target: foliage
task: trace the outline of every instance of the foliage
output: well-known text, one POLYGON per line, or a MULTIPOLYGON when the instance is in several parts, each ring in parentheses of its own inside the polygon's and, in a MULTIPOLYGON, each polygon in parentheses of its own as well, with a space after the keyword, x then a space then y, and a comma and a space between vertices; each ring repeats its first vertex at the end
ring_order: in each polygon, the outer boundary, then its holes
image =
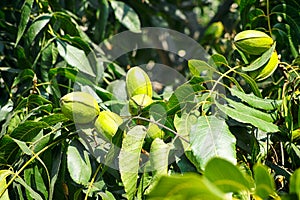
MULTIPOLYGON (((0 2, 0 121, 1 125, 0 140, 0 199, 180 199, 299 199, 300 137, 300 85, 299 66, 300 4, 295 0, 253 0, 221 1, 199 0, 155 1, 59 0, 17 0, 0 2), (99 58, 96 49, 99 43, 109 46, 109 42, 102 42, 126 30, 139 34, 143 26, 168 28, 186 34, 200 43, 210 55, 210 59, 181 61, 180 55, 155 49, 132 50, 112 61, 109 56, 99 58), (153 103, 145 107, 140 107, 134 115, 129 113, 124 75, 134 66, 152 62, 163 63, 184 76, 186 82, 166 85, 160 88, 153 87, 153 103), (101 109, 111 111, 121 116, 123 120, 110 144, 90 125, 79 125, 61 113, 60 98, 74 90, 88 92, 96 99, 101 109), (270 49, 259 55, 249 55, 236 47, 233 42, 234 35, 247 29, 264 31, 275 41, 270 49), (262 72, 271 60, 275 51, 279 55, 271 72, 266 75, 262 72), (157 138, 149 137, 149 130, 153 124, 157 126, 157 138)), ((150 70, 143 68, 150 75, 150 70)))

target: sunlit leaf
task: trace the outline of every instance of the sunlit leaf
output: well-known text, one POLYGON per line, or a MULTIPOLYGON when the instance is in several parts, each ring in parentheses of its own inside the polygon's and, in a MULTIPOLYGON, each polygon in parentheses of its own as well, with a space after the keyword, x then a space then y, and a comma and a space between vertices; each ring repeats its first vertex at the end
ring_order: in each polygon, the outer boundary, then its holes
POLYGON ((67 43, 60 40, 57 40, 57 47, 60 55, 65 59, 67 63, 74 67, 78 68, 81 71, 93 77, 95 77, 95 75, 86 55, 85 55, 84 51, 73 46, 67 43))
MULTIPOLYGON (((192 151, 195 157, 200 164, 200 168, 204 169, 206 164, 211 158, 216 156, 224 158, 235 164, 236 162, 236 156, 235 147, 236 139, 231 133, 225 121, 214 116, 201 116, 193 121, 189 121, 191 125, 189 133, 190 135, 190 143, 192 151)), ((189 117, 187 120, 191 120, 189 117)))
POLYGON ((71 177, 76 183, 84 185, 88 184, 89 181, 92 173, 91 164, 88 153, 87 151, 82 148, 84 147, 80 145, 76 142, 77 143, 74 142, 68 147, 67 154, 67 164, 69 173, 71 177))
POLYGON ((148 199, 155 200, 173 200, 192 199, 207 200, 205 199, 224 200, 226 195, 220 191, 217 187, 204 177, 202 177, 197 174, 192 174, 186 173, 184 176, 180 175, 165 176, 161 177, 153 189, 150 193, 148 199))
POLYGON ((298 169, 295 171, 294 172, 290 178, 290 187, 289 185, 290 193, 293 194, 297 194, 299 198, 300 196, 300 189, 299 191, 300 185, 300 169, 298 169))
POLYGON ((249 66, 243 67, 242 68, 243 71, 253 71, 258 69, 262 67, 270 60, 271 56, 274 51, 276 46, 276 42, 274 42, 274 43, 270 49, 269 49, 265 52, 258 58, 251 63, 250 64, 249 66))
POLYGON ((256 127, 263 131, 268 132, 277 132, 279 131, 278 126, 274 124, 261 119, 248 114, 248 113, 240 111, 225 105, 222 105, 217 102, 215 102, 218 108, 227 115, 232 118, 238 121, 243 123, 247 123, 251 124, 256 127))
POLYGON ((122 146, 119 157, 119 165, 121 176, 122 182, 123 182, 126 193, 129 200, 133 199, 136 191, 137 184, 138 172, 140 163, 140 156, 144 139, 146 135, 146 130, 144 126, 136 126, 129 131, 127 133, 125 138, 123 139, 122 146))
POLYGON ((2 195, 0 198, 0 200, 10 200, 8 192, 7 188, 4 192, 4 190, 7 186, 6 177, 14 173, 11 172, 13 171, 7 170, 0 170, 0 192, 2 195))
POLYGON ((170 149, 170 145, 167 144, 162 140, 158 138, 157 138, 152 142, 150 152, 150 157, 151 167, 153 171, 154 171, 156 176, 165 175, 167 175, 168 169, 168 161, 170 149))
POLYGON ((245 191, 249 192, 254 185, 253 182, 252 183, 248 177, 247 179, 243 173, 242 173, 238 167, 234 165, 230 162, 226 160, 217 157, 212 159, 207 163, 207 164, 205 168, 204 175, 221 190, 226 193, 231 192, 238 192, 245 191))
POLYGON ((232 89, 229 89, 232 95, 236 96, 244 102, 248 103, 251 106, 255 108, 266 110, 273 110, 277 108, 281 105, 282 101, 281 100, 263 99, 256 96, 250 94, 246 94, 243 92, 230 88, 232 89))
POLYGON ((268 173, 268 168, 265 166, 261 164, 256 164, 253 169, 254 173, 255 184, 256 184, 255 190, 255 194, 264 199, 268 198, 270 195, 274 195, 275 193, 275 185, 273 177, 272 178, 269 172, 268 173))

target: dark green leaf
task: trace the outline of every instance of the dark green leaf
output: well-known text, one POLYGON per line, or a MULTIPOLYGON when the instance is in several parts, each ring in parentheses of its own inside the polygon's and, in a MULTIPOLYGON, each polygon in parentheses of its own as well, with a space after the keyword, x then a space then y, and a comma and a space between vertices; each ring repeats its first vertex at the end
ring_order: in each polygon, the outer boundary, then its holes
POLYGON ((258 97, 262 98, 262 95, 259 88, 258 87, 256 83, 251 77, 246 74, 241 72, 237 72, 243 79, 244 77, 244 80, 248 83, 252 90, 254 94, 258 97))
POLYGON ((40 32, 49 22, 52 16, 51 14, 44 14, 39 16, 33 21, 33 22, 28 29, 27 33, 26 34, 26 38, 29 45, 31 45, 36 36, 40 33, 40 32))
POLYGON ((51 126, 56 124, 60 122, 64 122, 69 120, 70 119, 66 118, 64 114, 56 113, 57 114, 52 114, 48 116, 43 117, 40 121, 45 122, 51 126))
POLYGON ((25 1, 22 7, 21 12, 21 17, 19 26, 15 45, 16 47, 18 43, 22 37, 25 30, 29 21, 32 7, 34 0, 25 0, 25 1))
POLYGON ((13 132, 9 135, 13 138, 23 141, 28 142, 32 140, 42 129, 47 128, 50 126, 46 123, 44 122, 28 121, 27 121, 21 124, 15 129, 14 128, 13 132))
POLYGON ((105 31, 109 14, 109 8, 108 1, 106 0, 103 0, 99 1, 100 6, 99 9, 100 14, 95 26, 96 31, 95 32, 94 38, 97 43, 101 42, 104 38, 105 34, 105 31))

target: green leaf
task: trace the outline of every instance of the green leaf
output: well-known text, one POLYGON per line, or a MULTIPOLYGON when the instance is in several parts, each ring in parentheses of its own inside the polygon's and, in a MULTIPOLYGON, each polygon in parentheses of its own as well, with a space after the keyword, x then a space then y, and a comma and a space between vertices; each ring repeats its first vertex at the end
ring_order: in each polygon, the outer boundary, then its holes
POLYGON ((29 21, 32 7, 34 0, 25 0, 25 1, 21 9, 21 17, 16 40, 15 46, 17 46, 18 43, 22 37, 29 21))
POLYGON ((16 139, 12 139, 19 147, 23 152, 24 153, 28 155, 32 155, 32 151, 30 149, 26 144, 27 143, 16 139))
POLYGON ((2 194, 2 197, 1 195, 0 200, 10 200, 8 192, 7 188, 4 192, 4 190, 7 186, 6 177, 12 174, 13 174, 13 172, 9 170, 0 170, 0 194, 2 194), (3 195, 2 193, 3 191, 3 195))
POLYGON ((49 189, 49 200, 53 200, 55 198, 53 198, 56 182, 58 180, 59 176, 59 171, 61 167, 62 160, 62 156, 63 154, 61 146, 57 146, 57 147, 53 149, 53 153, 51 155, 51 162, 52 160, 51 167, 51 173, 50 175, 51 177, 49 189))
MULTIPOLYGON (((53 24, 52 26, 54 30, 58 32, 60 28, 61 29, 65 32, 63 33, 73 36, 80 36, 80 32, 82 32, 75 20, 71 17, 75 17, 74 16, 71 12, 65 11, 58 11, 60 12, 55 12, 51 15, 53 15, 53 24)), ((84 37, 83 35, 82 37, 84 37)))
POLYGON ((67 165, 69 173, 74 182, 78 184, 87 185, 90 179, 92 171, 88 152, 86 150, 85 151, 83 146, 74 141, 68 146, 67 153, 67 165))
POLYGON ((113 8, 115 16, 116 16, 117 20, 131 31, 134 32, 140 32, 141 26, 139 18, 135 11, 133 9, 123 2, 119 1, 110 1, 111 7, 113 8))
POLYGON ((275 195, 275 185, 273 177, 269 174, 268 169, 267 167, 261 164, 257 163, 253 168, 254 174, 255 183, 256 185, 255 190, 255 194, 262 198, 262 199, 266 199, 271 195, 275 195))
POLYGON ((228 103, 229 103, 228 105, 232 107, 238 111, 240 112, 244 112, 251 116, 256 117, 265 121, 270 122, 274 122, 276 117, 271 114, 260 111, 254 108, 248 107, 250 106, 245 105, 242 103, 236 102, 230 99, 226 98, 225 98, 228 103))
POLYGON ((208 64, 204 61, 200 60, 189 60, 188 62, 188 66, 190 71, 193 76, 200 76, 201 73, 206 72, 207 72, 206 77, 207 75, 208 79, 212 79, 212 74, 217 71, 216 69, 208 64))
POLYGON ((100 0, 99 3, 99 11, 100 13, 99 18, 96 23, 95 28, 98 31, 95 31, 94 36, 94 38, 97 43, 101 42, 104 38, 105 34, 105 29, 107 24, 109 13, 109 8, 108 1, 106 0, 100 0))
POLYGON ((298 197, 300 197, 300 189, 299 191, 300 185, 300 169, 298 169, 295 171, 294 172, 290 178, 290 187, 289 185, 290 192, 289 190, 290 194, 297 194, 298 197))
MULTIPOLYGON (((191 123, 191 127, 189 132, 190 134, 190 142, 191 148, 195 157, 200 164, 200 168, 204 169, 206 164, 211 158, 216 156, 224 158, 232 162, 232 163, 236 163, 236 154, 235 147, 236 139, 231 133, 225 121, 214 116, 200 116, 195 120, 191 123)), ((192 121, 189 117, 186 119, 192 121)))
POLYGON ((256 108, 268 111, 271 110, 273 110, 277 108, 282 104, 282 100, 281 100, 263 99, 253 95, 249 94, 245 94, 245 93, 232 88, 229 89, 232 95, 236 96, 240 99, 248 104, 253 107, 256 108))
POLYGON ((165 176, 161 177, 155 186, 149 194, 149 199, 154 200, 175 200, 192 199, 207 200, 205 199, 224 200, 226 195, 220 191, 217 187, 204 177, 197 174, 187 173, 183 175, 179 175, 165 176))
POLYGON ((184 109, 189 110, 194 107, 196 103, 195 98, 195 92, 191 84, 183 84, 183 85, 179 86, 173 93, 169 99, 169 100, 167 103, 167 110, 168 114, 173 114, 179 111, 184 109))
POLYGON ((36 192, 31 188, 33 187, 29 187, 31 186, 27 184, 24 180, 19 177, 14 180, 19 183, 25 188, 32 199, 37 200, 43 200, 43 198, 36 192))
MULTIPOLYGON (((293 29, 290 27, 294 25, 289 26, 291 25, 284 23, 276 23, 273 27, 275 33, 276 30, 280 36, 281 37, 283 37, 282 42, 286 43, 290 48, 290 52, 291 52, 294 58, 296 58, 298 55, 297 47, 296 46, 298 45, 297 38, 292 34, 293 29), (286 41, 287 39, 288 43, 286 41)), ((300 31, 299 32, 300 34, 300 31)))
POLYGON ((25 69, 20 73, 19 73, 18 77, 15 78, 13 83, 12 87, 16 87, 19 84, 25 81, 25 82, 29 80, 29 81, 33 81, 33 80, 35 76, 35 72, 33 70, 29 69, 25 69))
POLYGON ((50 127, 49 126, 47 123, 43 122, 29 121, 25 121, 25 122, 21 124, 16 128, 15 127, 14 131, 9 135, 13 138, 23 141, 27 142, 32 140, 42 129, 50 127))
POLYGON ((52 14, 43 14, 39 16, 33 21, 33 22, 28 29, 26 35, 25 34, 28 44, 31 45, 31 44, 35 38, 46 25, 48 24, 52 17, 52 14))
POLYGON ((215 101, 216 106, 223 112, 230 117, 242 123, 248 123, 254 126, 263 131, 273 133, 273 132, 277 132, 279 131, 278 126, 274 124, 261 119, 256 117, 252 116, 245 112, 241 112, 240 110, 237 110, 228 106, 222 105, 215 101))
POLYGON ((223 65, 228 66, 228 62, 226 58, 223 55, 219 54, 213 54, 210 58, 208 62, 209 64, 213 66, 220 67, 223 65))
POLYGON ((249 12, 249 20, 250 22, 257 19, 257 18, 261 17, 265 17, 265 15, 264 11, 258 8, 255 8, 249 12))
POLYGON ((147 133, 145 127, 143 126, 138 125, 131 129, 126 135, 122 142, 122 146, 119 157, 119 167, 121 175, 122 182, 123 182, 126 193, 129 200, 133 199, 136 191, 138 174, 140 157, 142 147, 144 139, 147 133))
POLYGON ((250 192, 251 188, 254 187, 254 183, 245 177, 238 167, 234 165, 230 162, 221 158, 215 157, 210 160, 207 164, 205 168, 204 174, 206 178, 207 178, 222 191, 226 193, 231 192, 238 192, 245 191, 250 192))
POLYGON ((274 51, 276 46, 276 42, 273 43, 275 44, 271 45, 273 46, 261 55, 263 56, 261 56, 252 62, 249 66, 245 67, 242 67, 242 70, 245 71, 254 71, 262 67, 269 61, 271 56, 274 51))
POLYGON ((255 95, 261 98, 262 98, 262 95, 259 88, 258 87, 256 83, 251 77, 244 73, 240 72, 237 71, 238 74, 248 83, 252 90, 255 95))
POLYGON ((59 40, 57 40, 57 46, 59 54, 65 59, 68 64, 79 69, 80 71, 85 73, 93 77, 95 77, 96 76, 93 71, 92 67, 91 67, 87 57, 84 52, 84 51, 73 46, 63 41, 59 40))
POLYGON ((51 114, 42 118, 41 120, 40 118, 40 121, 45 122, 49 125, 51 126, 56 124, 60 122, 65 122, 70 120, 63 114, 59 113, 57 113, 53 114, 55 113, 51 114))
MULTIPOLYGON (((48 199, 48 193, 44 182, 41 174, 37 166, 36 165, 32 168, 28 168, 24 170, 24 179, 27 184, 31 186, 31 188, 40 192, 44 195, 45 199, 48 199), (35 184, 32 184, 33 183, 35 184)), ((33 199, 33 198, 29 190, 26 190, 26 194, 28 198, 29 199, 33 199)))
POLYGON ((168 169, 168 161, 170 149, 171 149, 169 145, 165 143, 164 142, 164 141, 158 138, 157 138, 152 142, 150 152, 150 157, 151 167, 154 172, 155 172, 155 176, 166 175, 167 175, 168 169))
POLYGON ((103 192, 97 193, 101 196, 102 200, 115 200, 115 198, 111 192, 107 191, 105 191, 105 193, 103 192))

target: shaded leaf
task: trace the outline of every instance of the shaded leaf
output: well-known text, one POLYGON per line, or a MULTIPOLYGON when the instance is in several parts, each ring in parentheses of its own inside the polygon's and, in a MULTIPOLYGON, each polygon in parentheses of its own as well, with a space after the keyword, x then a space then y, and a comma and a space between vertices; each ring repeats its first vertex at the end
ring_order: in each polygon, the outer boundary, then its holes
POLYGON ((133 9, 123 2, 119 1, 110 1, 111 7, 113 8, 114 12, 115 15, 118 20, 122 24, 130 30, 130 31, 135 32, 140 32, 141 25, 140 22, 139 18, 135 11, 133 9))
POLYGON ((28 193, 32 199, 33 198, 35 200, 43 200, 43 198, 39 195, 41 194, 39 194, 33 190, 31 186, 27 184, 24 180, 19 177, 15 179, 15 181, 21 184, 28 192, 28 193))
POLYGON ((30 141, 43 129, 49 127, 48 123, 42 122, 31 121, 27 121, 21 124, 15 129, 14 128, 13 132, 9 135, 13 138, 23 141, 30 141))
POLYGON ((248 83, 252 90, 255 95, 261 98, 262 98, 262 95, 259 88, 258 87, 256 83, 251 77, 244 73, 240 72, 237 71, 238 74, 248 83))
POLYGON ((49 22, 51 20, 52 14, 43 14, 39 16, 38 16, 33 22, 28 29, 26 34, 26 38, 29 45, 32 43, 35 38, 40 32, 49 22))
POLYGON ((18 29, 17 37, 15 45, 16 47, 18 43, 22 37, 29 21, 32 7, 34 0, 25 0, 25 1, 21 9, 21 16, 20 23, 18 29))

